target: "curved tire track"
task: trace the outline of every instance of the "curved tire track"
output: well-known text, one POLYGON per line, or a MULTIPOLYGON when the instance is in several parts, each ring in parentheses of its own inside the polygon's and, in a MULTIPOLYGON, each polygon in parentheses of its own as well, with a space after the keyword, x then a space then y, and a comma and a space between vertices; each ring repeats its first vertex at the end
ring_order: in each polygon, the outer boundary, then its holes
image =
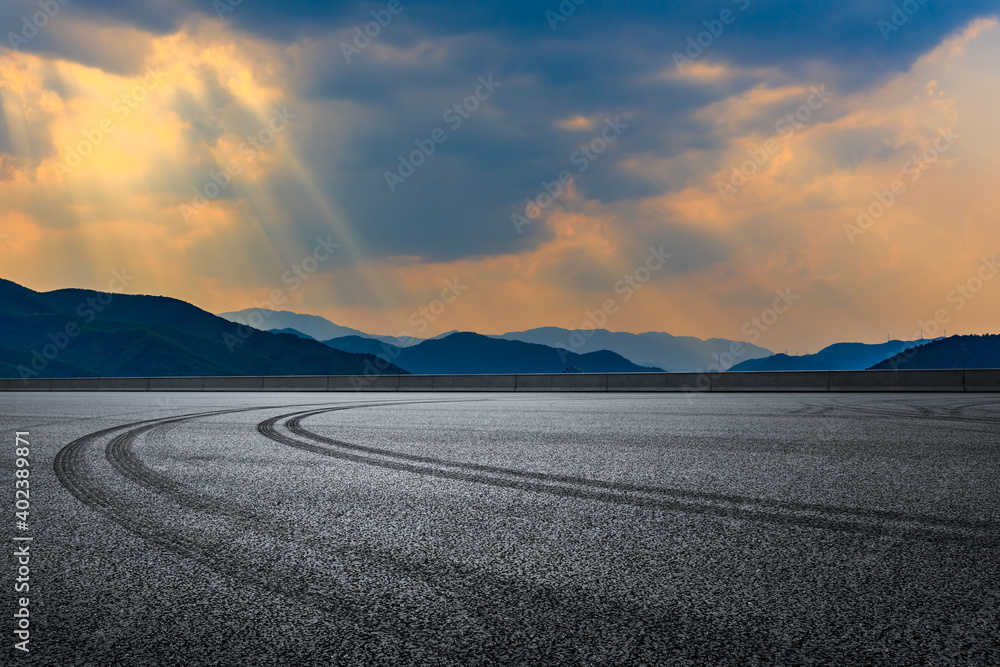
MULTIPOLYGON (((148 429, 138 432, 125 433, 111 439, 105 449, 106 459, 117 472, 131 481, 155 493, 165 494, 181 505, 194 509, 218 511, 230 505, 230 511, 237 509, 234 513, 255 518, 263 518, 257 514, 249 514, 242 508, 238 508, 215 497, 201 492, 173 479, 169 476, 146 465, 133 449, 137 437, 143 433, 148 432, 152 435, 156 431, 175 427, 194 418, 248 410, 241 410, 203 413, 180 420, 172 419, 154 424, 148 429)), ((449 401, 409 401, 405 402, 389 402, 349 404, 323 409, 326 410, 341 410, 391 405, 449 401)), ((259 410, 263 408, 253 408, 249 410, 259 410)), ((282 407, 298 407, 294 405, 282 407)))
POLYGON ((322 436, 301 426, 302 419, 336 410, 336 408, 295 412, 266 419, 257 425, 258 431, 274 441, 302 450, 355 463, 440 478, 567 497, 705 515, 847 532, 867 533, 882 536, 890 534, 908 538, 953 541, 968 541, 990 545, 1000 542, 996 524, 880 510, 873 510, 774 500, 618 483, 561 475, 541 473, 406 454, 384 449, 350 443, 322 436), (293 438, 280 432, 277 427, 282 419, 291 433, 306 440, 293 438))
MULTIPOLYGON (((240 586, 249 583, 260 589, 281 595, 349 622, 356 639, 386 645, 385 634, 392 635, 394 644, 401 645, 408 639, 382 619, 372 618, 364 604, 351 604, 333 591, 320 589, 312 582, 292 579, 287 572, 269 572, 258 563, 246 563, 240 559, 245 555, 240 548, 228 548, 223 542, 208 543, 175 529, 149 521, 134 507, 116 500, 115 494, 105 491, 95 476, 90 473, 85 457, 87 448, 110 435, 114 435, 106 448, 106 456, 116 461, 118 470, 149 490, 176 496, 182 505, 214 513, 222 503, 218 500, 191 490, 128 458, 132 444, 138 437, 155 429, 179 424, 203 417, 262 409, 256 408, 210 411, 130 423, 97 431, 72 441, 57 453, 53 465, 59 482, 81 502, 144 540, 202 564, 240 586)), ((401 646, 403 657, 414 659, 427 650, 401 646)), ((395 561, 394 572, 413 576, 418 571, 408 572, 406 565, 395 561)))
MULTIPOLYGON (((167 495, 195 510, 216 513, 226 503, 191 489, 145 466, 134 454, 133 445, 140 436, 203 417, 262 409, 251 408, 205 412, 124 424, 92 433, 72 441, 58 452, 53 465, 61 484, 83 503, 142 539, 199 563, 241 586, 252 585, 337 617, 350 625, 352 635, 335 640, 396 651, 397 660, 406 664, 492 662, 496 655, 512 655, 511 637, 520 638, 518 663, 527 664, 551 664, 597 641, 595 631, 607 631, 606 619, 612 619, 638 634, 631 640, 633 649, 674 641, 667 629, 693 624, 673 611, 650 615, 647 609, 634 609, 577 586, 551 586, 517 579, 449 561, 410 561, 394 553, 369 549, 362 552, 365 569, 387 577, 387 581, 418 580, 430 586, 438 599, 449 600, 448 613, 457 605, 461 609, 466 628, 462 634, 454 632, 447 621, 434 614, 415 622, 412 598, 399 599, 392 589, 359 599, 349 599, 315 581, 302 579, 299 572, 252 562, 248 554, 238 546, 218 541, 209 543, 175 529, 149 521, 140 511, 107 492, 88 468, 86 449, 111 435, 104 454, 117 471, 148 490, 167 495)), ((332 410, 400 404, 400 402, 338 406, 332 410)), ((260 527, 280 535, 280 525, 272 518, 260 527)), ((338 549, 324 554, 327 558, 352 560, 338 549)), ((731 630, 720 626, 707 629, 716 636, 728 634, 731 630)), ((733 636, 727 640, 732 646, 747 644, 747 639, 733 636)))
POLYGON ((961 411, 968 407, 996 403, 995 401, 969 403, 952 407, 948 414, 942 414, 924 406, 907 406, 911 411, 880 409, 872 406, 849 403, 844 399, 834 399, 838 406, 830 409, 842 409, 847 411, 882 417, 914 419, 936 422, 948 422, 970 424, 987 424, 995 427, 1000 426, 1000 422, 997 418, 961 416, 961 411), (959 414, 955 414, 954 410, 959 410, 959 414), (913 407, 918 412, 912 412, 913 407))

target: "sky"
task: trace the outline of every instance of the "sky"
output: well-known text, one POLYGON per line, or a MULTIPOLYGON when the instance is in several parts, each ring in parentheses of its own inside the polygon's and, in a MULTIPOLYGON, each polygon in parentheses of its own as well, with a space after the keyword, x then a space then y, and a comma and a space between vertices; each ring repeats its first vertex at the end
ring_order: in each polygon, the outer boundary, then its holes
POLYGON ((997 192, 1000 172, 1000 1, 812 2, 725 0, 695 3, 582 1, 449 3, 430 0, 347 3, 257 0, 5 0, 0 7, 0 276, 40 291, 76 287, 176 296, 214 313, 262 306, 313 314, 372 333, 426 336, 457 329, 499 334, 542 326, 584 327, 746 340, 776 351, 807 353, 837 341, 877 342, 928 335, 1000 332, 997 192))

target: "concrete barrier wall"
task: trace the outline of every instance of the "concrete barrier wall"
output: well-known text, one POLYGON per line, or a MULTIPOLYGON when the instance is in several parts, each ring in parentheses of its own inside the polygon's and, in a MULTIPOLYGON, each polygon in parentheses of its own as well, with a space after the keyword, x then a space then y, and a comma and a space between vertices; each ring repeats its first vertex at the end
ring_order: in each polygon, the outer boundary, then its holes
POLYGON ((348 376, 347 379, 351 381, 352 390, 365 391, 398 391, 400 384, 400 376, 394 375, 373 375, 369 376, 348 376))
MULTIPOLYGON (((487 391, 515 391, 517 387, 517 375, 509 374, 511 375, 494 375, 472 376, 464 376, 470 378, 477 378, 481 385, 480 389, 487 391)), ((446 390, 448 388, 442 387, 446 390)))
MULTIPOLYGON (((100 379, 96 378, 66 378, 62 379, 53 379, 51 387, 52 391, 92 391, 100 389, 100 379)), ((16 380, 11 380, 11 382, 16 382, 16 380)))
POLYGON ((167 377, 163 378, 150 378, 149 385, 149 391, 202 391, 204 388, 205 378, 199 377, 167 377))
POLYGON ((591 391, 606 392, 608 387, 608 374, 596 374, 568 373, 566 374, 520 374, 515 377, 515 390, 519 392, 524 391, 580 391, 587 392, 591 391))
POLYGON ((407 376, 398 376, 398 380, 397 391, 414 391, 418 392, 423 391, 433 391, 437 377, 433 375, 411 375, 407 376))
MULTIPOLYGON (((433 391, 453 391, 457 392, 470 391, 480 392, 503 391, 514 391, 516 387, 516 375, 435 375, 427 377, 433 377, 433 391)), ((404 390, 406 376, 400 376, 400 391, 404 390)))
POLYGON ((27 379, 9 379, 8 384, 8 391, 51 391, 53 380, 41 378, 27 379))
POLYGON ((316 376, 126 378, 0 379, 0 391, 239 391, 444 392, 478 391, 523 392, 928 392, 1000 392, 1000 369, 952 370, 751 372, 705 374, 691 373, 662 373, 455 375, 316 376))
POLYGON ((830 391, 854 392, 877 391, 888 391, 905 392, 909 391, 960 392, 965 391, 965 370, 952 370, 899 371, 887 370, 863 371, 830 371, 830 391))
POLYGON ((689 373, 610 373, 607 377, 607 391, 612 392, 678 392, 707 391, 712 387, 709 374, 689 373))
POLYGON ((326 391, 328 387, 328 380, 327 376, 275 376, 275 377, 262 377, 262 391, 326 391))
POLYGON ((204 380, 204 391, 263 391, 263 377, 206 377, 204 380))
POLYGON ((829 373, 825 371, 791 371, 787 372, 729 372, 712 375, 711 380, 711 391, 731 392, 746 391, 788 391, 825 392, 829 390, 829 373))
POLYGON ((615 373, 607 375, 607 390, 615 392, 630 392, 667 391, 667 375, 659 373, 615 373))
POLYGON ((100 378, 98 389, 102 391, 147 391, 149 384, 149 378, 100 378))
POLYGON ((328 376, 327 389, 329 391, 354 391, 356 387, 355 382, 359 382, 364 380, 364 378, 357 378, 354 376, 328 376))
POLYGON ((1000 392, 1000 370, 982 369, 970 369, 965 371, 965 390, 971 392, 1000 392))

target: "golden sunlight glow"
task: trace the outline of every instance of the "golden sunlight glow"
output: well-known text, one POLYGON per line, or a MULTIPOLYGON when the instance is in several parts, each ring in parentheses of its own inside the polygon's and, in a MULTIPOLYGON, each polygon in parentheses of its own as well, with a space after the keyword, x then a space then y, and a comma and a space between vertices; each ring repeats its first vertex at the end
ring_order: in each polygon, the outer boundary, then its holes
MULTIPOLYGON (((778 349, 805 338, 832 343, 842 330, 861 332, 871 341, 907 336, 944 301, 949 290, 974 272, 982 255, 998 251, 981 240, 996 237, 995 176, 1000 166, 1000 131, 995 124, 1000 53, 996 20, 979 20, 949 38, 905 71, 859 93, 844 96, 836 91, 804 120, 780 126, 781 119, 807 101, 822 81, 762 85, 704 107, 693 118, 706 127, 716 147, 664 157, 635 151, 614 167, 659 187, 662 194, 609 203, 584 198, 574 184, 536 224, 548 227, 550 240, 514 254, 427 264, 408 256, 371 260, 352 221, 329 196, 300 144, 310 140, 289 122, 274 123, 275 109, 288 108, 300 118, 315 117, 318 102, 298 97, 286 74, 287 60, 306 44, 282 49, 212 22, 189 24, 174 35, 147 36, 143 71, 124 76, 54 58, 0 50, 0 101, 12 148, 0 165, 3 276, 36 289, 104 286, 111 271, 126 266, 137 277, 131 291, 172 295, 216 312, 248 307, 281 286, 281 273, 310 252, 316 240, 299 238, 289 223, 289 203, 274 188, 275 177, 294 179, 318 225, 342 245, 347 266, 328 267, 309 289, 290 295, 289 305, 377 334, 407 331, 409 315, 455 277, 470 284, 470 292, 419 336, 457 329, 499 332, 548 324, 575 328, 588 308, 614 292, 615 281, 645 260, 645 239, 669 232, 698 234, 730 252, 722 262, 710 260, 655 277, 615 321, 614 329, 739 338, 740 325, 780 287, 798 290, 803 302, 763 344, 778 349), (897 181, 903 185, 883 214, 864 216, 897 181), (246 147, 253 135, 271 138, 259 150, 246 147), (212 179, 226 171, 228 184, 212 179)), ((969 302, 954 318, 953 331, 979 332, 995 325, 996 294, 969 302)), ((736 76, 732 67, 697 61, 682 74, 710 82, 736 76)), ((592 131, 604 118, 575 115, 555 122, 564 131, 592 131)), ((427 44, 402 55, 378 46, 382 58, 435 58, 427 44)))

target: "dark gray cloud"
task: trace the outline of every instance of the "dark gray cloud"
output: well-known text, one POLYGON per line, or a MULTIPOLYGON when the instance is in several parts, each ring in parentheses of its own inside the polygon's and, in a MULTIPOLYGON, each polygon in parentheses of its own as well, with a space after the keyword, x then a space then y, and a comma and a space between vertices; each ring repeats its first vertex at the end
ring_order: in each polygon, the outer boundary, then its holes
MULTIPOLYGON (((575 44, 594 42, 609 45, 608 58, 627 52, 668 54, 683 47, 687 36, 695 36, 727 9, 737 17, 708 48, 720 57, 755 65, 788 65, 818 59, 866 63, 865 71, 902 67, 969 19, 998 11, 996 0, 925 0, 902 27, 885 40, 877 22, 891 19, 894 3, 863 0, 774 1, 760 0, 714 0, 696 3, 654 1, 625 3, 597 0, 588 0, 553 31, 547 12, 558 12, 559 1, 535 2, 528 1, 466 3, 458 6, 445 0, 402 1, 404 9, 394 22, 416 26, 416 33, 405 34, 405 39, 431 38, 474 33, 499 33, 515 41, 545 38, 552 42, 575 44)), ((322 0, 261 0, 234 2, 233 12, 218 12, 216 3, 205 0, 75 0, 63 11, 107 22, 128 23, 155 33, 173 32, 191 13, 221 19, 245 30, 281 42, 362 24, 373 19, 369 12, 384 10, 387 2, 329 2, 322 0)), ((0 25, 16 25, 21 17, 39 10, 35 0, 7 0, 0 16, 0 25)), ((391 27, 379 39, 404 39, 404 33, 391 27)))
MULTIPOLYGON (((577 189, 588 199, 616 203, 685 187, 687 175, 659 184, 620 168, 630 157, 669 158, 690 151, 711 151, 726 141, 695 115, 700 108, 760 85, 786 82, 824 83, 843 96, 900 71, 970 19, 998 12, 998 0, 927 0, 899 30, 884 38, 877 21, 891 19, 893 4, 867 1, 769 2, 762 0, 714 0, 708 3, 586 1, 552 31, 549 12, 558 12, 559 2, 499 2, 454 4, 440 0, 403 1, 403 10, 348 64, 340 47, 387 2, 341 3, 300 0, 244 0, 220 18, 235 29, 281 44, 299 42, 300 54, 281 86, 322 112, 307 113, 290 130, 322 191, 331 199, 371 256, 413 255, 429 261, 521 251, 547 240, 552 232, 538 223, 517 234, 510 218, 565 169, 573 172, 577 189), (720 82, 698 82, 669 76, 675 67, 673 58, 726 10, 736 18, 695 58, 739 66, 741 74, 720 82), (449 139, 391 192, 385 176, 438 127, 449 139), (443 113, 475 91, 478 77, 492 75, 503 84, 458 127, 450 127, 443 113), (600 133, 602 121, 620 117, 629 127, 581 173, 572 156, 600 133), (595 128, 576 131, 558 125, 575 115, 595 119, 595 128)), ((96 25, 129 25, 155 34, 171 32, 195 17, 218 18, 210 0, 75 0, 62 11, 96 25)), ((91 40, 70 40, 54 25, 27 43, 25 50, 47 51, 114 71, 136 69, 142 62, 91 40)), ((322 217, 290 176, 284 173, 265 185, 288 207, 289 225, 307 241, 323 227, 322 217)), ((200 140, 210 144, 222 129, 220 113, 230 102, 208 78, 217 93, 206 110, 190 99, 176 99, 176 109, 200 140)), ((884 136, 839 137, 834 159, 848 169, 862 160, 891 156, 884 136)), ((16 26, 36 5, 28 0, 13 0, 0 8, 0 26, 16 26)), ((721 251, 716 243, 703 241, 698 262, 713 261, 721 251)), ((752 122, 766 129, 783 105, 777 104, 752 122)))

